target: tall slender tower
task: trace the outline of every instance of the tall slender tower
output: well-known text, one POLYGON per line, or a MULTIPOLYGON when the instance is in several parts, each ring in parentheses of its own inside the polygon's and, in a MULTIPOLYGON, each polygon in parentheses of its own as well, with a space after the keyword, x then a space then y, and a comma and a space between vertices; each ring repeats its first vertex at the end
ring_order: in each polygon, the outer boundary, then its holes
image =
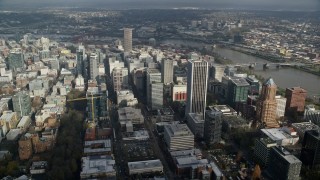
POLYGON ((206 99, 207 94, 208 74, 208 62, 200 60, 189 60, 188 63, 188 68, 187 89, 187 95, 186 116, 190 113, 197 113, 202 114, 202 119, 205 119, 206 99))
POLYGON ((124 28, 124 51, 125 53, 129 53, 132 49, 132 29, 130 28, 124 28))
POLYGON ((263 84, 261 94, 259 99, 257 103, 257 120, 264 124, 267 128, 275 128, 280 126, 276 120, 276 118, 277 102, 275 97, 276 97, 277 86, 274 82, 272 78, 268 78, 263 84))
POLYGON ((98 66, 97 64, 98 58, 97 54, 93 53, 90 56, 90 77, 92 80, 96 80, 96 79, 98 75, 98 66))
POLYGON ((162 81, 165 85, 170 83, 173 82, 173 60, 166 59, 162 59, 162 67, 161 71, 162 69, 161 75, 162 77, 162 81))

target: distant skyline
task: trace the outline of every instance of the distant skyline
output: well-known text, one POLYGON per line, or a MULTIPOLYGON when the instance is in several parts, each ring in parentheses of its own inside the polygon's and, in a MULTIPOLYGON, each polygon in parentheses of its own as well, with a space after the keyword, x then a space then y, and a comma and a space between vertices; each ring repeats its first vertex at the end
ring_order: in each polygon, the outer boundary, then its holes
POLYGON ((227 8, 238 9, 263 10, 281 10, 304 11, 314 11, 320 9, 320 0, 235 0, 169 0, 0 0, 0 10, 25 9, 34 9, 48 7, 64 7, 95 8, 118 9, 161 9, 184 8, 189 7, 207 9, 223 9, 227 8))

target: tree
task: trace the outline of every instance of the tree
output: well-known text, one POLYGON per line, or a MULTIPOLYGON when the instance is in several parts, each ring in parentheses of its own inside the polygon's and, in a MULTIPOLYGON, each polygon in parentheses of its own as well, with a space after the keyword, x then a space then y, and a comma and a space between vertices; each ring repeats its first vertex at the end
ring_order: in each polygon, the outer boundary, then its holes
POLYGON ((18 165, 19 165, 18 162, 14 161, 10 161, 7 166, 7 174, 12 176, 16 176, 17 175, 19 170, 18 165))

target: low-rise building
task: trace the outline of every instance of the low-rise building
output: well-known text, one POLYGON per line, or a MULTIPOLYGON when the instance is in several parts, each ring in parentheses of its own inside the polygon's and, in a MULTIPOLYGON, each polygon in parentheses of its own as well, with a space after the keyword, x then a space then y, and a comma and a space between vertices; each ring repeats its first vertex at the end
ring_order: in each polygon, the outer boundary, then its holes
POLYGON ((21 137, 18 143, 19 147, 18 149, 19 155, 20 160, 26 160, 30 158, 33 154, 32 140, 30 135, 26 134, 26 135, 21 137))
POLYGON ((118 113, 119 121, 122 126, 125 126, 126 122, 131 121, 133 125, 134 124, 140 124, 144 123, 144 118, 142 114, 141 115, 141 110, 139 109, 134 108, 130 107, 119 108, 118 113))
POLYGON ((158 122, 170 122, 174 121, 174 114, 173 110, 169 107, 167 108, 163 108, 158 110, 158 122))
POLYGON ((158 172, 162 173, 163 171, 163 166, 160 160, 158 159, 154 160, 140 161, 132 162, 128 162, 129 171, 129 175, 142 174, 158 173, 158 172))
POLYGON ((34 175, 37 174, 44 174, 46 171, 48 167, 48 162, 46 161, 35 161, 37 162, 33 162, 30 168, 30 174, 34 175))
POLYGON ((138 101, 134 96, 133 92, 130 90, 121 90, 117 92, 117 103, 118 105, 123 107, 124 106, 134 106, 138 104, 138 101))
POLYGON ((291 125, 297 133, 298 134, 300 139, 303 140, 304 138, 305 132, 313 130, 318 130, 316 131, 320 130, 319 126, 311 122, 303 122, 301 123, 292 123, 291 125))
POLYGON ((189 113, 188 115, 187 122, 188 126, 192 132, 196 137, 203 138, 204 136, 204 124, 205 120, 201 118, 204 116, 201 114, 193 113, 189 113))
POLYGON ((186 124, 170 124, 172 125, 167 125, 165 126, 164 135, 164 139, 169 150, 170 151, 185 150, 194 148, 194 135, 191 131, 186 124))
POLYGON ((6 111, 2 113, 4 114, 0 117, 0 125, 5 126, 6 126, 8 130, 16 128, 19 121, 17 117, 17 113, 15 112, 9 111, 6 111))
POLYGON ((114 178, 116 175, 115 164, 115 160, 113 160, 112 156, 88 156, 86 157, 82 157, 82 169, 80 173, 80 175, 81 179, 94 178, 114 178))
POLYGON ((111 155, 112 153, 112 144, 110 139, 107 139, 103 140, 99 140, 89 141, 85 141, 84 148, 84 154, 85 156, 100 155, 111 155))
POLYGON ((297 135, 297 131, 296 133, 293 128, 287 127, 284 127, 280 128, 275 128, 265 129, 261 129, 262 133, 277 143, 277 145, 282 146, 295 145, 299 140, 299 136, 297 135))

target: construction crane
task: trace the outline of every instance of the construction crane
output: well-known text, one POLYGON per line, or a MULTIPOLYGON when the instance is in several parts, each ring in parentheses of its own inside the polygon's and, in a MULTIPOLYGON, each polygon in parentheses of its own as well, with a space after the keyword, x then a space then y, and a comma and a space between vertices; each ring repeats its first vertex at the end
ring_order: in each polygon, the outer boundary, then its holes
POLYGON ((92 93, 91 97, 79 98, 67 100, 67 102, 81 101, 86 100, 90 100, 91 98, 91 107, 92 105, 91 109, 92 113, 92 118, 94 122, 95 117, 94 108, 94 99, 99 99, 97 98, 106 97, 104 96, 93 96, 93 95, 92 93))

